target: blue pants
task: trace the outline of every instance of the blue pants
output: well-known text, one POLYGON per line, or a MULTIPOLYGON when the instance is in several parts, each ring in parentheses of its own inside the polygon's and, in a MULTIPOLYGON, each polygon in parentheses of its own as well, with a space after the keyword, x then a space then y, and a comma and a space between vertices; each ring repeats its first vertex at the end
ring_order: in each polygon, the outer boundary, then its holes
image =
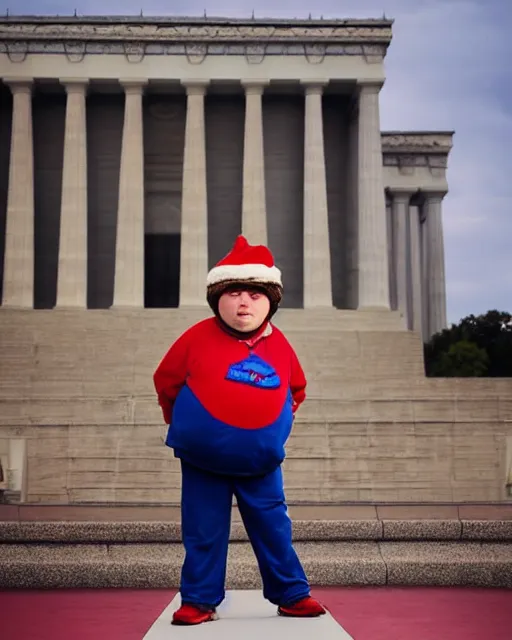
POLYGON ((289 604, 309 595, 309 585, 304 571, 292 545, 292 527, 285 501, 282 472, 280 467, 266 476, 252 477, 239 477, 210 474, 182 461, 182 530, 185 549, 185 559, 182 571, 180 591, 182 602, 186 603, 218 606, 225 598, 225 582, 232 507, 232 495, 236 496, 238 507, 259 566, 263 584, 263 596, 275 605, 289 604))

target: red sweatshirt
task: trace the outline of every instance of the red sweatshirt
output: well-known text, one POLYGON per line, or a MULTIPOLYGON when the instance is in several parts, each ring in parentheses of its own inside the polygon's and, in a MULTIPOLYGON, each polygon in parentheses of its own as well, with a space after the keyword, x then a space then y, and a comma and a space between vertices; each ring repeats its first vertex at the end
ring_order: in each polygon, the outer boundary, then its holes
POLYGON ((154 384, 166 423, 170 425, 166 444, 174 449, 176 456, 207 470, 237 475, 255 475, 271 471, 281 463, 285 456, 284 447, 290 433, 295 411, 305 398, 306 379, 295 352, 281 331, 271 325, 258 337, 252 341, 241 341, 226 333, 213 316, 191 327, 172 345, 154 374, 154 384))

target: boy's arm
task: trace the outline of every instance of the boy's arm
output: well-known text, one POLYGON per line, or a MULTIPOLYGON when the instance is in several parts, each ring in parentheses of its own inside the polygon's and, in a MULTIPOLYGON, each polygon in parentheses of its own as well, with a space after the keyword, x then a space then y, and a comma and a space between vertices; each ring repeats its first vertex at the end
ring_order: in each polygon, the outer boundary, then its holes
POLYGON ((172 345, 158 366, 153 376, 154 384, 158 399, 158 402, 162 410, 164 419, 166 424, 170 424, 172 415, 172 410, 174 402, 180 390, 185 384, 187 376, 187 363, 188 341, 185 333, 172 345))
POLYGON ((292 406, 292 410, 294 414, 305 399, 306 395, 305 391, 307 384, 305 375, 301 365, 295 352, 292 347, 292 357, 291 368, 290 385, 293 401, 292 406))

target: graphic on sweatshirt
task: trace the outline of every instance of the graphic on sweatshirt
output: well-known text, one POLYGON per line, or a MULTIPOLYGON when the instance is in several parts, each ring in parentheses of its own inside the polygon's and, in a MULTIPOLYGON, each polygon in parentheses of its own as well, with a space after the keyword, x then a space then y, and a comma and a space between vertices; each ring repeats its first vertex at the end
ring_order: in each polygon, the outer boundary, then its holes
POLYGON ((280 387, 281 382, 279 377, 274 368, 257 355, 251 354, 248 358, 233 364, 229 368, 225 379, 264 389, 276 389, 280 387))

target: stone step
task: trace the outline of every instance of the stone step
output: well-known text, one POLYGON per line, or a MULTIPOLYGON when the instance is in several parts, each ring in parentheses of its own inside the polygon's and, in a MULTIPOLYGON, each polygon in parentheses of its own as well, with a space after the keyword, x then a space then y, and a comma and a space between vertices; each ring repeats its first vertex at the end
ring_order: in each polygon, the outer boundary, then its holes
MULTIPOLYGON (((496 398, 476 393, 469 399, 458 400, 457 396, 445 402, 434 397, 396 398, 391 394, 386 397, 369 399, 353 394, 349 399, 345 396, 346 390, 339 398, 310 396, 297 414, 292 433, 292 440, 301 430, 308 429, 311 436, 319 436, 318 428, 328 425, 330 430, 337 425, 347 434, 352 425, 376 424, 403 423, 404 434, 415 425, 417 429, 423 424, 461 422, 488 425, 491 421, 482 417, 484 411, 496 421, 510 420, 512 405, 499 402, 496 398)), ((101 397, 31 397, 29 403, 27 397, 16 397, 0 398, 0 426, 12 428, 12 433, 5 432, 3 436, 16 435, 15 426, 39 428, 54 426, 72 428, 78 426, 90 429, 83 435, 100 434, 101 429, 134 425, 141 427, 154 426, 156 430, 153 435, 166 427, 154 394, 134 397, 113 396, 101 397)), ((28 437, 39 437, 35 434, 27 433, 28 437)))
MULTIPOLYGON (((331 414, 341 408, 340 418, 347 413, 344 409, 361 405, 366 406, 372 415, 387 416, 390 412, 394 413, 397 403, 406 408, 409 416, 414 409, 418 421, 428 414, 430 421, 442 422, 448 414, 451 421, 456 420, 456 412, 462 413, 464 421, 472 421, 479 418, 484 421, 512 419, 512 392, 510 380, 505 378, 488 380, 475 378, 453 379, 439 379, 429 378, 404 380, 390 377, 386 379, 367 379, 337 380, 322 384, 311 381, 308 387, 306 403, 302 406, 299 418, 306 412, 331 414)), ((114 404, 132 411, 136 408, 144 413, 154 405, 155 394, 150 382, 145 381, 137 394, 113 381, 109 383, 93 381, 60 385, 56 382, 45 386, 26 378, 18 384, 2 380, 0 384, 0 422, 7 423, 12 419, 33 416, 36 424, 52 423, 45 419, 64 413, 70 413, 66 407, 76 403, 77 407, 101 411, 109 405, 114 412, 114 404)))
MULTIPOLYGON (((473 421, 480 416, 488 420, 490 415, 499 420, 512 420, 511 382, 507 378, 490 380, 474 378, 450 379, 425 378, 406 380, 389 377, 385 379, 359 378, 329 383, 315 384, 313 379, 307 391, 307 400, 298 415, 298 420, 319 418, 344 420, 346 416, 360 416, 364 419, 397 420, 399 415, 420 421, 429 416, 429 420, 443 421, 447 413, 449 420, 473 421)), ((77 386, 75 382, 61 387, 56 383, 51 395, 44 388, 26 377, 22 384, 2 380, 0 387, 0 424, 65 424, 82 423, 88 419, 83 416, 94 415, 99 422, 122 423, 127 421, 126 415, 131 416, 130 421, 159 422, 154 390, 151 386, 151 375, 138 394, 124 391, 115 380, 109 384, 91 381, 77 386)))
POLYGON ((308 310, 282 309, 275 315, 275 325, 287 332, 297 330, 321 330, 326 328, 338 331, 405 331, 406 327, 404 317, 397 311, 351 310, 308 310))
MULTIPOLYGON (((124 327, 111 321, 112 326, 109 330, 93 327, 83 329, 71 323, 42 327, 37 332, 27 327, 23 332, 0 322, 2 355, 6 362, 18 363, 27 358, 40 359, 53 355, 62 363, 70 362, 70 356, 79 354, 85 358, 85 362, 97 363, 96 357, 106 362, 111 358, 123 357, 123 361, 130 361, 135 354, 142 361, 155 359, 155 365, 180 333, 173 330, 155 330, 145 334, 138 326, 124 327)), ((297 351, 302 352, 303 356, 314 355, 321 362, 330 362, 342 358, 348 359, 370 356, 375 349, 379 349, 382 357, 388 358, 392 355, 400 361, 410 359, 422 353, 422 344, 415 333, 395 331, 346 331, 338 334, 334 329, 319 330, 295 329, 286 332, 287 337, 297 351)))
MULTIPOLYGON (((0 369, 0 392, 2 396, 17 395, 21 397, 48 396, 108 395, 114 393, 138 394, 152 391, 152 374, 173 340, 192 322, 205 315, 204 311, 186 311, 176 310, 119 311, 68 311, 60 310, 27 312, 4 310, 0 313, 0 347, 3 365, 0 369)), ((323 396, 335 393, 341 386, 393 379, 402 382, 424 378, 422 346, 420 337, 401 328, 393 313, 347 312, 355 323, 351 330, 344 323, 345 312, 317 312, 285 310, 278 323, 285 329, 306 370, 312 392, 323 396), (372 322, 367 318, 384 317, 383 322, 372 322)))
MULTIPOLYGON (((148 368, 135 376, 131 373, 128 365, 123 369, 120 362, 110 368, 110 376, 99 368, 95 377, 93 367, 88 370, 78 367, 66 369, 57 367, 44 371, 44 367, 27 362, 25 371, 31 372, 23 377, 21 364, 17 373, 8 378, 0 376, 0 400, 19 399, 34 401, 53 399, 97 398, 102 399, 151 397, 154 393, 152 377, 154 368, 148 368)), ((373 377, 370 373, 356 373, 347 367, 342 374, 335 371, 315 372, 305 365, 308 381, 307 395, 309 399, 347 400, 407 399, 414 398, 414 377, 407 379, 398 375, 385 378, 383 373, 380 377, 373 377)), ((425 389, 418 389, 417 398, 435 398, 435 388, 430 389, 425 385, 425 389)), ((468 390, 478 390, 478 385, 468 384, 468 390)), ((450 395, 444 390, 443 396, 453 398, 454 392, 450 395)), ((495 388, 491 399, 496 400, 495 388)))
MULTIPOLYGON (((311 584, 316 586, 375 585, 400 585, 404 586, 453 585, 512 588, 512 543, 472 542, 350 542, 324 541, 320 542, 296 542, 295 547, 301 559, 311 584)), ((0 559, 0 589, 94 588, 178 588, 184 554, 181 543, 49 544, 14 544, 3 544, 0 559)), ((230 545, 226 584, 228 589, 261 589, 261 580, 252 550, 248 542, 235 542, 230 545)))
MULTIPOLYGON (((441 409, 434 405, 431 413, 423 406, 423 415, 416 415, 414 421, 395 419, 389 411, 386 420, 298 421, 287 444, 287 457, 283 466, 288 500, 292 503, 337 503, 349 501, 412 501, 493 500, 506 499, 504 465, 506 448, 495 443, 503 441, 503 426, 497 419, 487 420, 478 413, 471 415, 471 405, 452 403, 441 409), (467 449, 468 438, 478 437, 473 449, 467 449), (467 408, 468 421, 463 420, 462 408, 467 408)), ((46 424, 26 426, 1 425, 0 443, 21 438, 26 450, 18 458, 17 474, 30 480, 24 500, 35 503, 160 503, 179 502, 181 484, 180 465, 164 442, 167 429, 163 422, 135 423, 128 413, 123 424, 98 423, 98 412, 92 406, 90 416, 91 422, 71 424, 62 413, 53 425, 49 415, 46 424)))
MULTIPOLYGON (((142 394, 136 397, 116 396, 69 397, 39 398, 33 396, 28 403, 26 397, 8 397, 0 398, 0 425, 10 426, 81 425, 113 426, 127 424, 162 426, 162 415, 154 394, 142 394)), ((344 399, 341 392, 339 398, 309 396, 297 415, 294 428, 302 424, 327 423, 406 422, 417 422, 428 421, 429 416, 435 414, 438 420, 450 420, 457 419, 469 422, 479 419, 471 417, 471 411, 466 410, 469 405, 457 404, 455 398, 450 404, 440 405, 436 398, 418 400, 397 398, 375 399, 358 398, 344 399)), ((482 396, 483 406, 489 405, 488 397, 482 396)))
MULTIPOLYGON (((341 520, 295 520, 293 524, 293 537, 296 542, 385 541, 413 541, 512 542, 512 520, 439 519, 399 519, 381 520, 368 518, 341 520)), ((0 543, 33 544, 57 543, 64 544, 166 543, 181 543, 181 525, 179 521, 134 521, 130 522, 102 521, 38 521, 32 522, 0 521, 0 543)), ((244 542, 248 540, 243 524, 237 519, 232 522, 230 540, 234 542, 244 542)))
MULTIPOLYGON (((105 333, 114 332, 117 326, 123 325, 126 330, 135 325, 145 333, 152 333, 157 330, 167 333, 181 332, 191 324, 211 316, 210 310, 206 308, 134 309, 79 310, 62 309, 42 310, 27 310, 2 309, 0 316, 0 326, 14 325, 20 333, 30 327, 33 331, 42 331, 57 324, 71 324, 78 329, 98 329, 105 333)), ((405 322, 399 311, 316 309, 280 309, 274 318, 275 325, 286 331, 330 329, 341 332, 346 331, 405 331, 405 322)))
MULTIPOLYGON (((482 521, 492 526, 492 522, 512 521, 512 501, 490 501, 434 502, 430 501, 414 502, 399 502, 393 501, 321 503, 317 500, 311 502, 299 503, 288 500, 289 514, 293 522, 304 521, 312 522, 377 520, 382 521, 427 521, 431 520, 460 521, 482 521)), ((0 522, 20 523, 41 522, 105 523, 158 522, 179 522, 181 518, 180 506, 169 501, 159 504, 139 503, 132 501, 124 504, 100 503, 62 504, 26 503, 10 504, 0 503, 0 522)), ((238 510, 234 505, 232 515, 233 523, 242 521, 238 510)))

